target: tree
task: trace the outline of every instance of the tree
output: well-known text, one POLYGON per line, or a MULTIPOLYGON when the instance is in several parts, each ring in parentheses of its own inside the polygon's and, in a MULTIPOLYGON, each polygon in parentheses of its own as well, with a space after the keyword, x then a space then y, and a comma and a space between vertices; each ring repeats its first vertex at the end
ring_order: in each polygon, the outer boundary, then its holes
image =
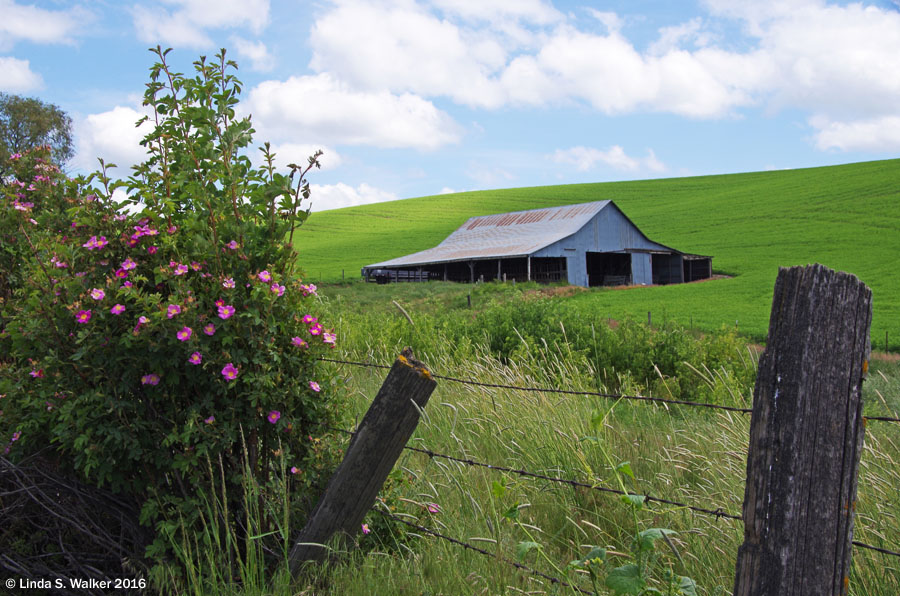
POLYGON ((13 171, 8 159, 12 154, 21 153, 41 144, 50 146, 53 160, 60 166, 73 155, 72 132, 72 122, 70 117, 56 105, 45 103, 38 99, 0 93, 0 179, 7 178, 13 171))

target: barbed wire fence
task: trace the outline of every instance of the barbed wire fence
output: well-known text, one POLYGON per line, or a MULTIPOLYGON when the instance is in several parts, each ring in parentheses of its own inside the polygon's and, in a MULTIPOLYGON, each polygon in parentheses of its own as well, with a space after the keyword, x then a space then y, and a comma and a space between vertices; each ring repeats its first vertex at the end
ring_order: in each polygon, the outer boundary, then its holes
MULTIPOLYGON (((494 388, 526 392, 598 397, 614 400, 625 400, 735 412, 743 414, 751 413, 752 409, 699 402, 603 392, 570 390, 554 387, 537 387, 489 383, 432 373, 431 377, 473 387, 494 388)), ((528 470, 479 461, 468 457, 460 457, 434 451, 428 448, 405 445, 402 449, 435 458, 443 459, 467 466, 481 468, 609 494, 623 495, 636 494, 574 479, 560 478, 528 470)), ((488 556, 559 585, 566 586, 583 593, 592 593, 570 584, 560 578, 554 577, 507 558, 502 557, 461 540, 376 508, 374 512, 422 532, 460 547, 488 556)), ((723 507, 712 508, 699 506, 642 493, 645 502, 655 502, 713 517, 743 522, 742 516, 727 512, 723 507)), ((320 358, 320 360, 336 364, 373 369, 391 369, 389 365, 331 358, 320 358)), ((852 546, 900 558, 900 551, 880 547, 854 540, 852 546)), ((900 418, 887 416, 863 416, 864 421, 900 423, 900 418)), ((325 425, 320 425, 331 431, 353 436, 356 431, 325 425)))

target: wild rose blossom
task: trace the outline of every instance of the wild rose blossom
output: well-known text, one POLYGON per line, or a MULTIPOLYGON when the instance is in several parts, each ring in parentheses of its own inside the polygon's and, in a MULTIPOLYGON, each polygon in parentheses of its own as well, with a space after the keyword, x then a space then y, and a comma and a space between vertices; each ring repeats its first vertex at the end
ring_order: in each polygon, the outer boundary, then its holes
POLYGON ((232 250, 237 250, 239 247, 236 241, 234 240, 231 241, 225 245, 226 247, 232 250))
POLYGON ((158 247, 156 246, 148 246, 147 248, 147 252, 152 255, 153 254, 154 254, 158 251, 158 247))
POLYGON ((216 416, 212 415, 207 418, 203 421, 207 424, 211 424, 215 421, 215 417, 216 416))
POLYGON ((322 326, 318 323, 315 324, 309 328, 309 333, 314 336, 318 336, 322 334, 323 330, 322 326))
POLYGON ((361 527, 362 531, 362 532, 364 535, 368 535, 371 531, 368 525, 368 524, 363 523, 361 527))
POLYGON ((179 276, 184 274, 188 272, 188 266, 187 266, 183 264, 177 264, 173 273, 174 275, 179 276))
POLYGON ((198 271, 202 268, 201 264, 195 261, 191 261, 190 268, 194 271, 198 271))
POLYGON ((293 345, 304 348, 308 347, 308 343, 303 339, 299 337, 293 337, 292 340, 293 345))
POLYGON ((308 325, 317 322, 317 318, 316 318, 311 315, 307 314, 302 319, 303 323, 308 325))
POLYGON ((235 283, 233 279, 234 278, 227 278, 227 279, 223 281, 222 286, 227 289, 232 289, 235 287, 235 283))
POLYGON ((125 279, 129 275, 128 271, 122 268, 119 268, 119 269, 115 271, 115 277, 119 279, 125 279))
POLYGON ((263 270, 257 276, 259 280, 267 283, 271 281, 272 280, 272 276, 271 275, 267 270, 263 270))
POLYGON ((323 343, 330 345, 334 347, 336 340, 336 333, 330 332, 324 332, 322 336, 323 339, 323 343))
POLYGON ((185 326, 180 330, 176 333, 176 337, 182 342, 187 341, 191 338, 192 334, 192 328, 185 326))
POLYGON ((28 374, 34 378, 40 378, 44 377, 44 374, 43 369, 36 369, 38 370, 33 370, 28 374))
POLYGON ((238 370, 234 367, 232 363, 228 362, 221 372, 221 373, 226 379, 230 381, 235 379, 238 375, 238 370))
POLYGON ((151 373, 141 377, 141 383, 144 385, 149 385, 154 386, 158 384, 160 380, 160 376, 155 373, 151 373))
POLYGON ((271 410, 273 411, 270 411, 267 417, 268 422, 272 423, 273 424, 277 423, 281 416, 280 412, 276 410, 271 410))
POLYGON ((129 257, 121 264, 121 268, 127 271, 134 270, 137 266, 137 264, 129 257))
POLYGON ((167 308, 167 318, 171 319, 178 314, 182 312, 180 305, 170 304, 167 308))
POLYGON ((290 468, 290 472, 295 475, 299 473, 300 471, 300 470, 297 466, 293 466, 290 468))
POLYGON ((193 352, 188 359, 189 364, 197 365, 201 364, 202 360, 202 356, 200 352, 193 352))
POLYGON ((270 289, 273 293, 277 293, 280 298, 284 293, 285 289, 285 286, 281 285, 280 285, 276 282, 277 283, 273 283, 270 287, 270 289))
POLYGON ((76 313, 76 322, 84 324, 90 321, 92 315, 90 309, 86 310, 81 310, 76 313))
POLYGON ((210 323, 205 326, 204 325, 203 331, 206 335, 210 336, 214 335, 216 330, 214 324, 210 323))
POLYGON ((120 315, 121 313, 125 312, 126 308, 124 305, 116 303, 110 310, 111 314, 116 315, 120 315))
POLYGON ((90 296, 95 300, 102 300, 105 296, 105 292, 101 289, 95 288, 90 291, 90 296))
POLYGON ((235 308, 230 305, 224 305, 218 307, 218 315, 221 319, 226 320, 232 316, 235 312, 235 308))
POLYGON ((321 389, 319 384, 318 383, 314 381, 310 381, 309 383, 309 387, 315 392, 320 392, 321 389))

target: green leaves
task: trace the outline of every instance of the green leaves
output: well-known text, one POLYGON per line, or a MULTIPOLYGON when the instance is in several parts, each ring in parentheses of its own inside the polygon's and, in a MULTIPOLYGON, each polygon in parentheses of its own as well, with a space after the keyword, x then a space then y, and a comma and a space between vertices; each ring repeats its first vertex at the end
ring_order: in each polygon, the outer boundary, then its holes
POLYGON ((605 580, 605 585, 611 589, 617 594, 639 595, 646 586, 646 582, 642 576, 638 565, 632 564, 628 564, 616 568, 610 571, 605 580))

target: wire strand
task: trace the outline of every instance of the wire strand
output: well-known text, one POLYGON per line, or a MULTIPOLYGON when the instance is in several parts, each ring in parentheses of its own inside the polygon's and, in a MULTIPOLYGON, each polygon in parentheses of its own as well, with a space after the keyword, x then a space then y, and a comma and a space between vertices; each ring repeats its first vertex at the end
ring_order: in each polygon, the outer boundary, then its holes
POLYGON ((585 594, 593 595, 593 592, 587 591, 571 584, 561 579, 544 573, 512 560, 495 554, 465 542, 442 534, 436 531, 411 522, 393 514, 387 513, 378 509, 373 510, 379 514, 412 527, 419 531, 426 533, 454 544, 490 557, 495 558, 519 569, 546 579, 552 583, 571 588, 585 594))

